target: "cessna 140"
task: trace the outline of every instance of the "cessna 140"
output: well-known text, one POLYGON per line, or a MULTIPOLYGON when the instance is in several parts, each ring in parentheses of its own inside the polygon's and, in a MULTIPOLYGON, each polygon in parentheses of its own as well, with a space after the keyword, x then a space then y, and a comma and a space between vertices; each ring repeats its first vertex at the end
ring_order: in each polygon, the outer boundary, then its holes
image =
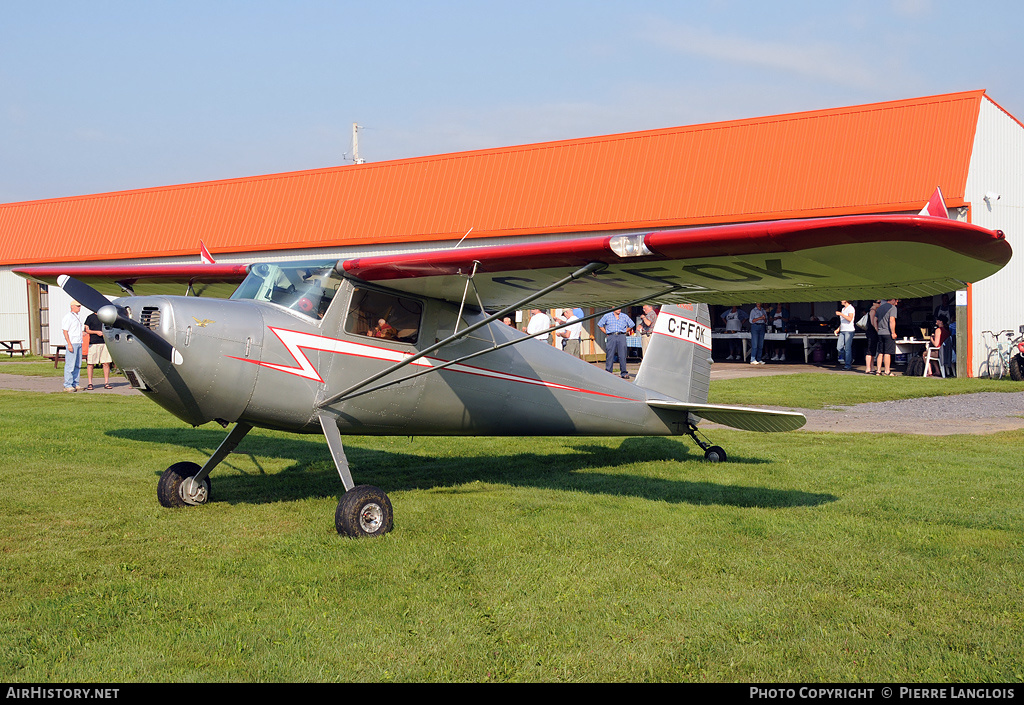
POLYGON ((351 536, 382 535, 393 528, 392 505, 381 488, 355 485, 342 445, 342 435, 687 435, 702 448, 708 461, 726 461, 726 451, 697 437, 701 419, 753 431, 792 431, 806 422, 800 413, 709 404, 711 325, 706 304, 739 304, 757 300, 808 301, 928 296, 953 290, 997 272, 1012 255, 1003 233, 937 216, 858 216, 768 222, 541 241, 511 246, 487 246, 327 261, 267 262, 248 264, 44 266, 16 269, 19 275, 60 286, 101 318, 109 351, 134 388, 194 427, 212 421, 234 427, 204 465, 183 461, 166 468, 157 485, 158 500, 166 507, 201 505, 210 500, 210 474, 254 426, 324 435, 344 487, 335 515, 338 533, 351 536), (645 302, 665 304, 634 384, 610 374, 500 323, 507 313, 527 307, 580 306, 614 308, 645 302), (101 292, 129 295, 109 302, 101 292))

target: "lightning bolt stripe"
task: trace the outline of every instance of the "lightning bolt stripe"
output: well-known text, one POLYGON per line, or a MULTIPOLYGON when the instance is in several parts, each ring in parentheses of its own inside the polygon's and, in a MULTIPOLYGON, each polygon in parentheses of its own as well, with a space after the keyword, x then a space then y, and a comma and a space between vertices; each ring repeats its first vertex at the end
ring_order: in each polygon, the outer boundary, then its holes
MULTIPOLYGON (((378 360, 394 363, 412 356, 408 353, 281 328, 267 327, 279 339, 296 362, 295 366, 229 356, 233 359, 240 360, 325 384, 322 378, 306 355, 304 350, 314 350, 378 360)), ((615 398, 628 399, 617 395, 589 390, 569 385, 499 372, 485 368, 462 364, 449 365, 445 370, 561 390, 615 398)), ((409 364, 418 367, 435 367, 448 361, 438 358, 424 357, 409 364)))

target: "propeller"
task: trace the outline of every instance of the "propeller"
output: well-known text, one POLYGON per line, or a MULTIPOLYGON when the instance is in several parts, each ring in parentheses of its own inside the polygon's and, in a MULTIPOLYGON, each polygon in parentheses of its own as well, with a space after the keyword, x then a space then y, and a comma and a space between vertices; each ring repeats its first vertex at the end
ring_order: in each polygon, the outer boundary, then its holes
POLYGON ((181 355, 169 342, 154 331, 125 315, 124 310, 109 302, 103 295, 87 284, 66 275, 61 275, 58 279, 58 284, 68 295, 96 313, 97 317, 106 325, 131 331, 141 343, 160 356, 176 365, 180 365, 184 361, 181 355))

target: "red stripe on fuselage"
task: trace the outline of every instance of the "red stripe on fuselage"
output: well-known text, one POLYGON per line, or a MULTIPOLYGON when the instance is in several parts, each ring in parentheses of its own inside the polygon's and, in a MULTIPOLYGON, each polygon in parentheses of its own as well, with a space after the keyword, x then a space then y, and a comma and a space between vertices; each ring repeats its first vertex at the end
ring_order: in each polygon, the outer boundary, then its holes
MULTIPOLYGON (((228 357, 326 384, 303 350, 315 350, 388 362, 399 362, 411 354, 361 343, 356 343, 282 328, 268 327, 281 342, 295 362, 295 366, 272 363, 233 356, 228 357)), ((591 390, 560 383, 541 380, 500 372, 486 368, 459 363, 440 370, 532 385, 567 391, 633 401, 628 397, 591 390)), ((449 361, 427 356, 409 364, 420 367, 433 367, 449 361)))

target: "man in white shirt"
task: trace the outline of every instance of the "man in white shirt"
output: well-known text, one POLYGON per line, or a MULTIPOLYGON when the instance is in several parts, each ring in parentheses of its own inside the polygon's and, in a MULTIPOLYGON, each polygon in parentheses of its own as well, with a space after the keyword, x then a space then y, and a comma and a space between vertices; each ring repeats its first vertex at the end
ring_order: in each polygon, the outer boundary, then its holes
POLYGON ((531 318, 527 327, 527 334, 542 342, 549 342, 549 334, 541 334, 541 331, 544 331, 551 327, 550 320, 548 316, 539 309, 531 309, 531 318))
POLYGON ((575 310, 568 309, 564 309, 562 313, 562 317, 557 320, 559 324, 573 322, 572 324, 557 333, 563 342, 563 350, 574 357, 581 358, 581 345, 582 323, 577 315, 575 310))
MULTIPOLYGON (((727 333, 739 333, 742 329, 743 322, 747 320, 747 314, 737 306, 732 306, 731 309, 722 314, 721 318, 725 324, 725 329, 727 333)), ((741 341, 737 338, 731 338, 729 341, 729 349, 730 353, 726 360, 743 360, 741 341)))
POLYGON ((81 305, 78 301, 71 301, 71 310, 62 320, 61 326, 66 345, 64 380, 64 392, 78 392, 81 364, 81 356, 84 326, 79 316, 81 305))
POLYGON ((841 310, 836 312, 839 318, 839 326, 836 332, 838 336, 837 345, 837 366, 840 358, 844 360, 844 370, 852 370, 852 346, 855 329, 854 319, 855 315, 855 309, 848 301, 844 300, 841 303, 841 310))

